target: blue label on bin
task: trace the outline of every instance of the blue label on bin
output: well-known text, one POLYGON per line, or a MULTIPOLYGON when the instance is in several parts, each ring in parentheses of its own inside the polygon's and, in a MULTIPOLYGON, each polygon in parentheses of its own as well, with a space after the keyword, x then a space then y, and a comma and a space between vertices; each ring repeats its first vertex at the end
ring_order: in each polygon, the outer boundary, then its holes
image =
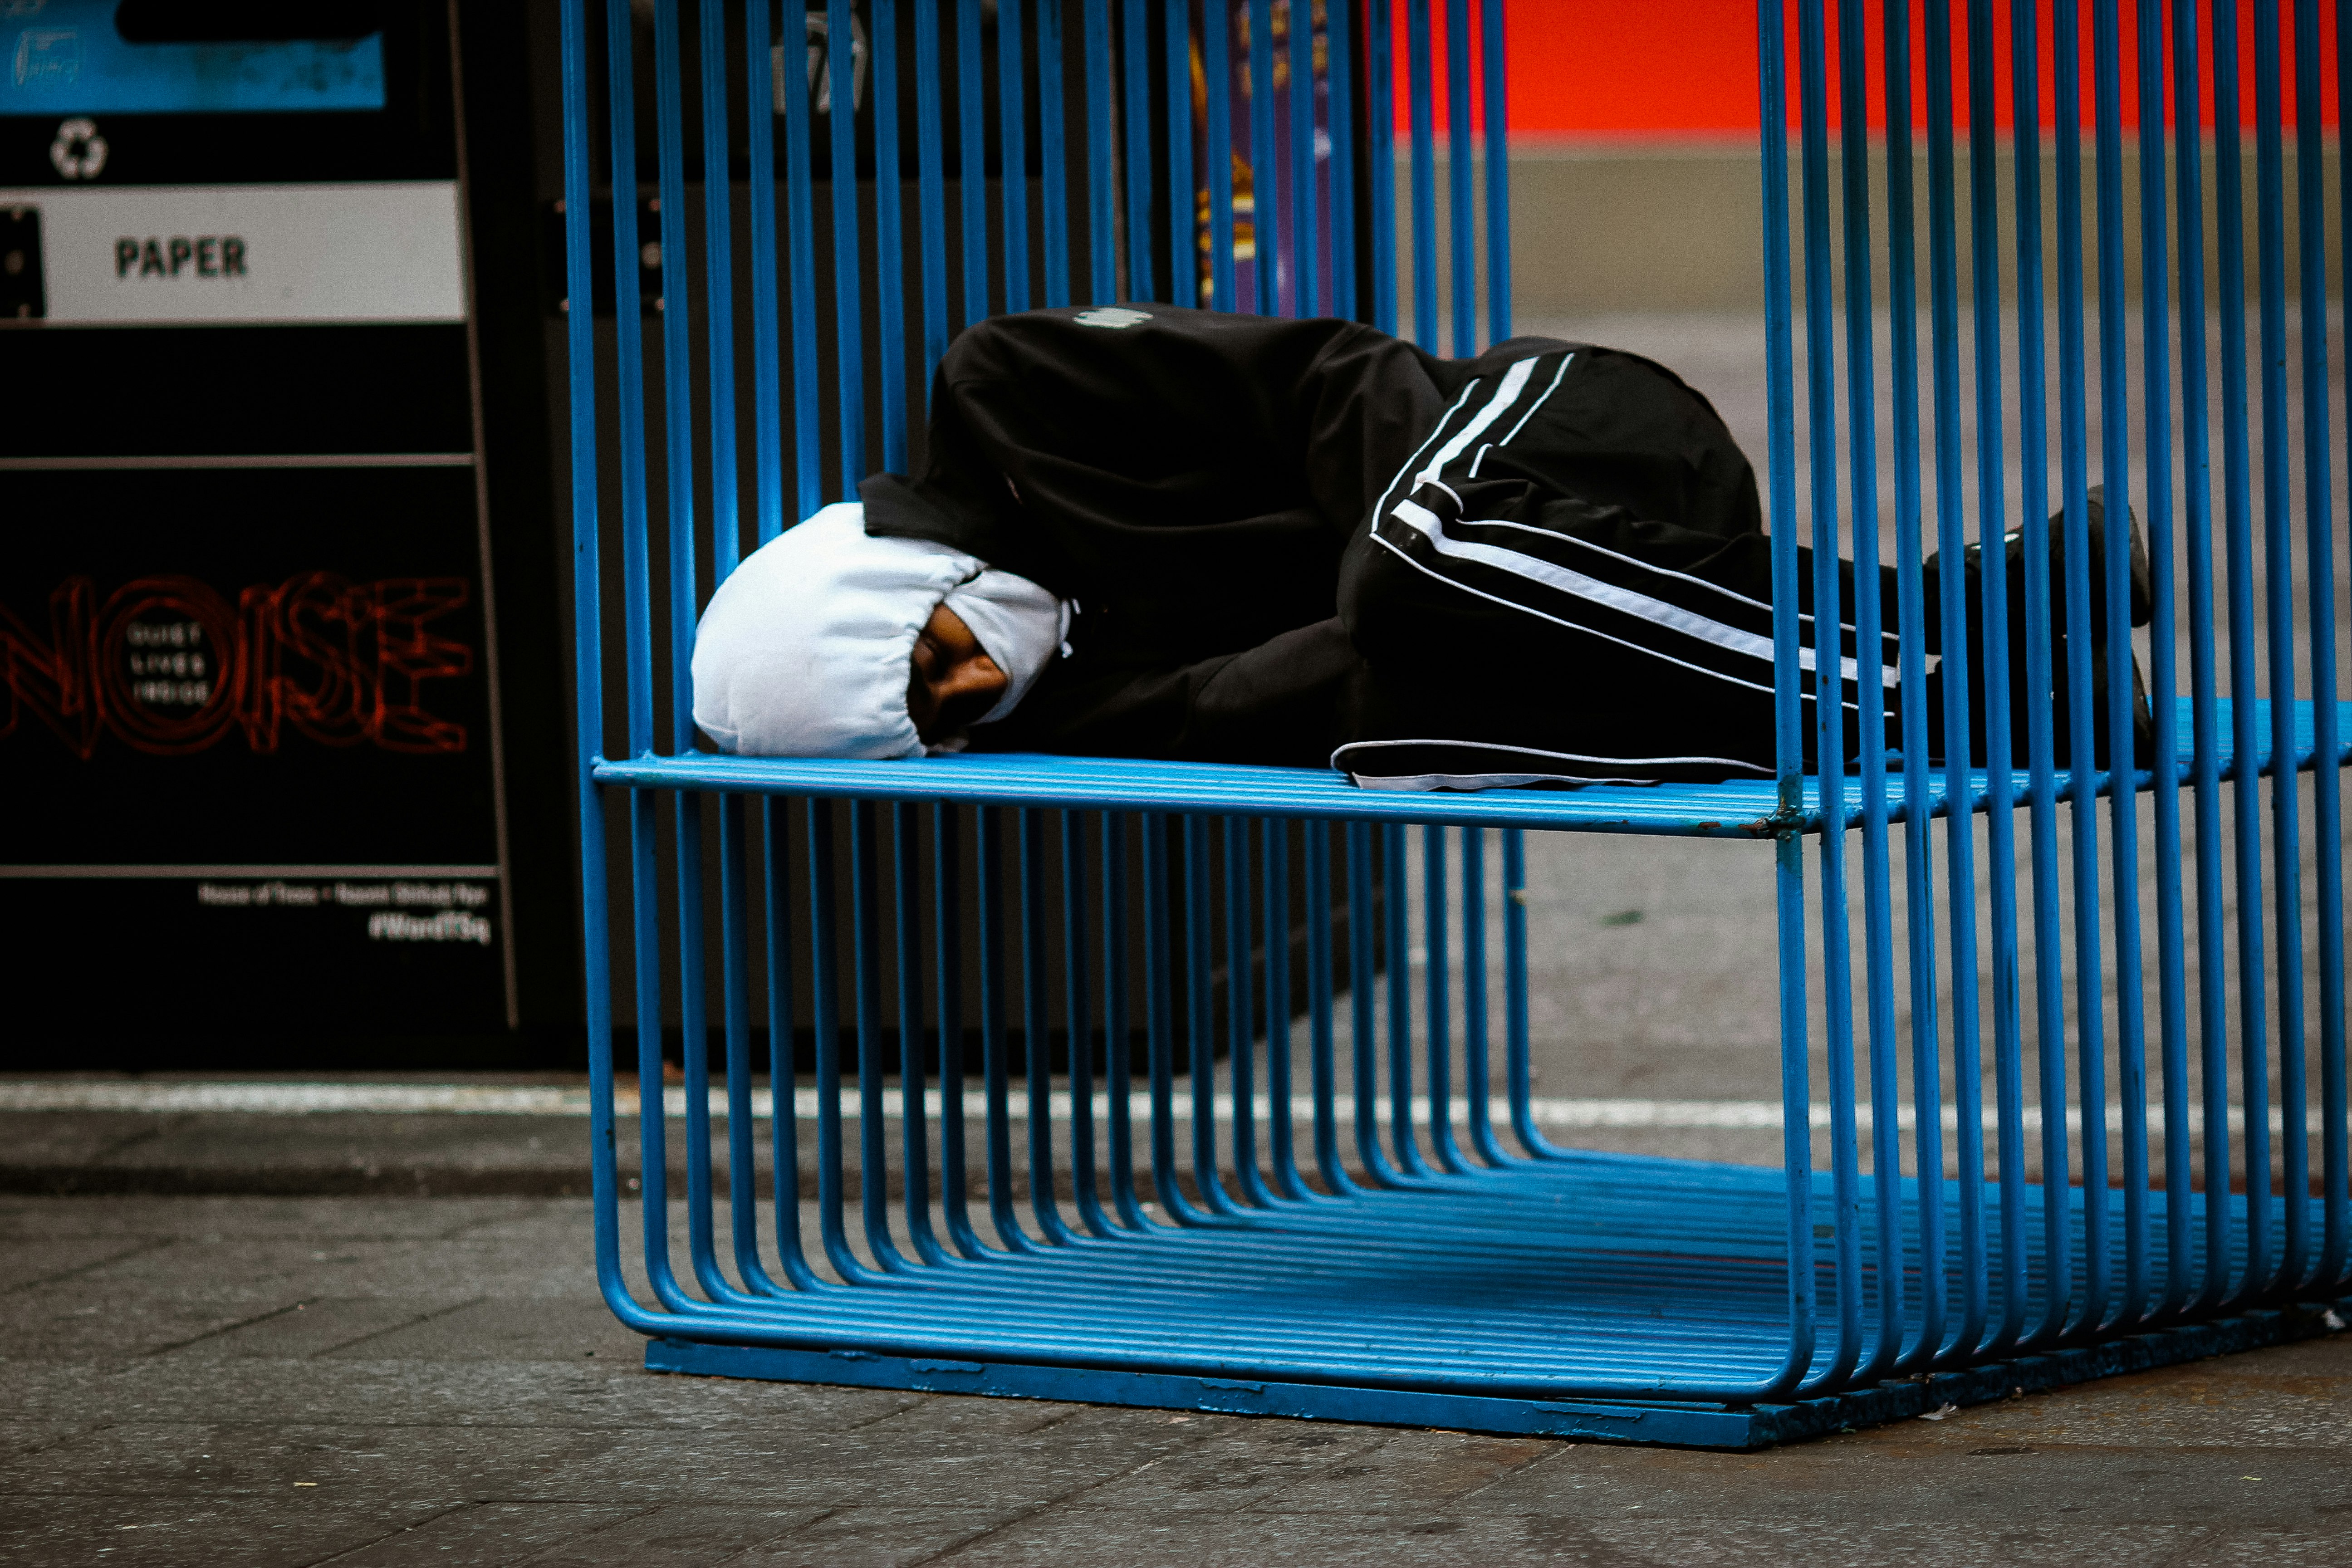
POLYGON ((0 115, 293 112, 381 110, 385 104, 382 34, 348 38, 128 42, 115 28, 116 0, 49 0, 38 5, 0 5, 0 115))

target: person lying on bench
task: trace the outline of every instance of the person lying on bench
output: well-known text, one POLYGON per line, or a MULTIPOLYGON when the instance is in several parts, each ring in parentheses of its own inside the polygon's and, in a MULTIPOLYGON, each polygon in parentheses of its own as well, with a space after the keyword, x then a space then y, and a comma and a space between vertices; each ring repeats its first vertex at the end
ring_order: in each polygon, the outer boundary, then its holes
MULTIPOLYGON (((889 758, 972 749, 1339 768, 1367 787, 1413 788, 1769 777, 1775 769, 1769 556, 1752 469, 1709 403, 1664 367, 1623 351, 1522 336, 1468 361, 1446 361, 1360 323, 1190 311, 1160 305, 1035 311, 982 321, 955 339, 939 366, 923 452, 911 475, 880 475, 752 554, 712 595, 693 654, 694 718, 713 744, 740 754, 889 758)), ((1854 757, 1861 679, 1883 683, 1891 721, 1900 707, 1895 572, 1883 573, 1883 646, 1855 647, 1850 563, 1841 563, 1845 756, 1854 757)), ((2017 534, 2007 548, 2015 766, 2026 765, 2023 564, 2017 534)), ((2057 755, 2067 752, 2063 563, 2052 561, 2057 755)), ((2104 508, 2091 509, 2093 656, 2105 680, 2104 508)), ((1940 651, 1937 562, 1928 563, 1924 635, 1931 668, 1940 651)), ((2147 619, 2147 562, 2131 524, 2132 624, 2147 619)), ((1967 570, 1970 626, 1979 624, 1980 574, 1972 546, 1967 570)), ((1810 619, 1804 627, 1807 744, 1814 732, 1810 619)), ((2136 749, 2145 762, 2148 726, 2134 667, 2136 749)), ((1929 677, 1930 732, 1941 756, 1939 677, 1929 677)), ((1983 760, 1982 698, 1971 703, 1974 759, 1983 760)), ((1811 552, 1804 552, 1802 610, 1812 611, 1811 552)), ((2101 766, 2107 747, 2104 704, 2095 710, 2101 766)))

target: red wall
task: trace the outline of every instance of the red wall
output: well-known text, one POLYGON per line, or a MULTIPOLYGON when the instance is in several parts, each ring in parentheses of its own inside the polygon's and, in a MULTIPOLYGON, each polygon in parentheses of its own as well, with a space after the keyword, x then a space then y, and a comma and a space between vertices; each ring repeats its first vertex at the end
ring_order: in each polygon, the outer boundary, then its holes
MULTIPOLYGON (((1505 0, 1507 117, 1513 134, 1538 140, 1752 137, 1758 114, 1755 0, 1505 0)), ((2290 138, 2294 112, 2293 8, 2285 0, 2239 0, 2242 119, 2251 126, 2253 116, 2252 15, 2256 4, 2278 4, 2285 78, 2282 97, 2290 138)), ((2137 125, 2136 4, 2121 4, 2122 119, 2137 125)), ((2333 6, 2322 6, 2323 121, 2336 122, 2333 6)), ((2000 123, 2011 123, 2009 24, 2005 6, 1998 6, 1996 49, 2000 123)), ((1404 0, 1391 0, 1397 48, 1396 99, 1400 129, 1407 123, 1404 0)), ((1923 4, 1912 8, 1915 124, 1924 124, 1923 4)), ((2078 5, 2085 78, 2082 91, 2088 110, 2094 0, 2078 5)), ((2050 17, 2044 5, 2039 43, 2045 123, 2050 114, 2050 17)), ((1883 5, 1870 3, 1865 9, 1868 46, 1874 63, 1883 46, 1883 5)), ((1442 135, 1447 121, 1442 51, 1432 73, 1437 128, 1442 135)), ((1965 68, 1967 0, 1955 0, 1954 58, 1965 68)), ((1828 25, 1832 94, 1835 96, 1836 13, 1833 0, 1828 25)), ((1871 123, 1884 126, 1883 94, 1873 86, 1871 123)), ((2200 44, 2210 52, 2210 8, 2201 7, 2200 44)), ((1794 43, 1795 0, 1786 0, 1790 43, 1794 43)), ((2209 91, 2200 116, 2210 125, 2212 110, 2209 91)), ((1443 17, 1444 0, 1432 6, 1443 17)))

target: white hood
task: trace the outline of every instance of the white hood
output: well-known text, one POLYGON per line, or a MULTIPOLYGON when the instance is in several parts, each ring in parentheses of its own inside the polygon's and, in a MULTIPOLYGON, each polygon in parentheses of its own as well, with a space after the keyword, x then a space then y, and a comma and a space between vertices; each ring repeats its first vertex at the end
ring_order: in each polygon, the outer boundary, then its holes
POLYGON ((1009 679, 1007 693, 982 722, 1003 717, 1027 691, 1061 643, 1068 609, 1034 583, 928 540, 867 536, 862 504, 828 506, 748 557, 714 594, 699 623, 692 661, 695 721, 718 747, 739 754, 880 759, 918 756, 925 751, 905 704, 915 639, 932 612, 943 601, 963 620, 1009 679))

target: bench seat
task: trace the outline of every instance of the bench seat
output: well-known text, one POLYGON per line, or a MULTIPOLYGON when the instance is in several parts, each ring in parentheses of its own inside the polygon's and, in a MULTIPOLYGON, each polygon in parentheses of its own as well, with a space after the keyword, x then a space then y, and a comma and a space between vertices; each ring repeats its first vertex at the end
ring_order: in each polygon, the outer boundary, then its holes
MULTIPOLYGON (((595 763, 600 784, 659 789, 1132 812, 1247 814, 1305 819, 1404 822, 1676 837, 1769 837, 1778 827, 1776 785, 1766 779, 1696 784, 1501 789, 1480 792, 1398 792, 1360 789, 1330 771, 1012 753, 970 753, 889 763, 694 754, 595 763)), ((2312 703, 2296 703, 2296 769, 2315 766, 2315 717, 2312 703)), ((2177 727, 2179 762, 2185 782, 2193 761, 2191 704, 2181 699, 2177 727)), ((2222 774, 2232 772, 2231 702, 2215 704, 2222 774)), ((2338 704, 2336 766, 2352 760, 2352 704, 2338 704)), ((2255 703, 2261 772, 2271 773, 2269 702, 2255 703)), ((1802 831, 1822 827, 1819 780, 1807 778, 1802 831)), ((1945 816, 1949 803, 1944 771, 1937 767, 1929 780, 1933 813, 1945 816)), ((1970 774, 1971 810, 1986 809, 1990 775, 1979 769, 1970 774)), ((1886 784, 1890 819, 1903 818, 1903 780, 1891 773, 1886 784)), ((1845 826, 1859 826, 1864 817, 1854 780, 1846 788, 1845 826)), ((2154 786, 2153 771, 2133 774, 2137 790, 2154 786)), ((2015 796, 2025 799, 2030 775, 2015 773, 2015 796)), ((2113 781, 2101 773, 2096 788, 2106 795, 2113 781)))

